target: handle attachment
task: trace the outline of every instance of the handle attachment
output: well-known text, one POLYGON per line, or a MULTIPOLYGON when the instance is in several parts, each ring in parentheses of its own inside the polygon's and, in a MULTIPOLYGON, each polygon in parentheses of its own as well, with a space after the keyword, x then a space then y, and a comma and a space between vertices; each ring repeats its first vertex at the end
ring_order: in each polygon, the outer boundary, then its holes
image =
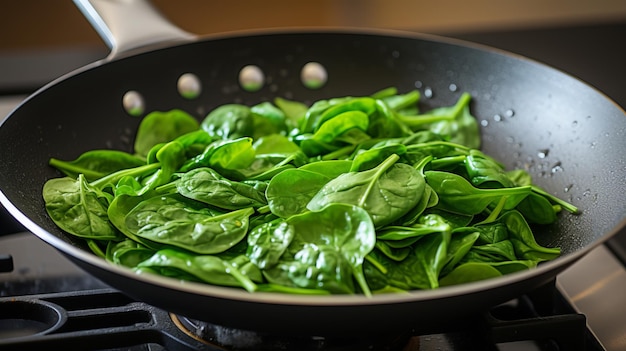
POLYGON ((150 47, 155 47, 159 45, 167 45, 192 41, 196 39, 196 35, 187 32, 173 24, 167 19, 147 0, 74 0, 74 2, 111 50, 108 58, 114 58, 150 47))

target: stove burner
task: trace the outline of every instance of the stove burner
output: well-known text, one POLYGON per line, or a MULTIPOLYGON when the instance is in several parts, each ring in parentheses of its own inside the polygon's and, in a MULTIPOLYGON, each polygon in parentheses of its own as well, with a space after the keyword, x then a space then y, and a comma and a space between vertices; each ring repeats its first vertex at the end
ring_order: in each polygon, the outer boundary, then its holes
POLYGON ((67 319, 67 313, 57 305, 44 301, 33 302, 29 301, 14 299, 0 302, 0 340, 31 336, 42 335, 53 332, 63 325, 67 319))
POLYGON ((348 337, 344 338, 334 337, 296 335, 278 335, 270 333, 264 333, 225 327, 172 314, 171 317, 174 323, 185 333, 193 338, 228 351, 275 351, 284 350, 317 351, 327 350, 342 351, 360 350, 385 351, 404 351, 419 350, 419 337, 412 336, 411 332, 401 333, 385 337, 371 337, 364 335, 360 337, 348 337))
POLYGON ((175 315, 150 305, 135 300, 114 289, 98 289, 0 298, 0 349, 4 351, 16 350, 25 351, 46 349, 128 351, 203 351, 289 350, 310 351, 331 350, 335 351, 354 350, 410 351, 421 350, 536 350, 543 351, 572 350, 605 350, 586 326, 584 316, 573 311, 570 305, 557 294, 553 283, 534 292, 497 307, 483 314, 466 319, 460 318, 458 322, 419 336, 414 331, 377 338, 294 336, 276 335, 232 329, 175 315))

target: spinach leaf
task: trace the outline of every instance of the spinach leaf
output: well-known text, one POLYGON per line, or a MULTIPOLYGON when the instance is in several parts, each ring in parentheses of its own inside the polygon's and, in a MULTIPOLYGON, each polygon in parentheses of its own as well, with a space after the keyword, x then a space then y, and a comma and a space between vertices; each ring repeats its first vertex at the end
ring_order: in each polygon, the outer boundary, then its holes
POLYGON ((298 169, 318 173, 323 175, 329 178, 335 178, 342 174, 349 172, 352 166, 352 162, 348 160, 330 160, 326 161, 321 161, 311 162, 304 165, 298 169))
POLYGON ((250 109, 253 121, 253 132, 252 137, 256 140, 264 136, 278 134, 286 135, 288 131, 286 121, 286 117, 282 110, 271 103, 266 101, 253 106, 250 109))
POLYGON ((233 170, 244 169, 250 166, 255 157, 255 151, 252 145, 252 139, 248 137, 229 140, 220 140, 213 142, 207 146, 205 150, 200 154, 191 159, 187 160, 180 168, 180 172, 186 172, 199 167, 207 167, 214 168, 218 170, 233 170))
POLYGON ((202 129, 208 133, 212 137, 225 140, 242 138, 247 137, 252 137, 254 130, 254 120, 249 107, 241 104, 227 104, 218 107, 209 112, 200 125, 202 129))
POLYGON ((111 241, 108 243, 106 251, 106 259, 112 263, 132 268, 136 267, 141 262, 147 259, 153 255, 155 251, 133 240, 127 239, 119 242, 111 241))
POLYGON ((533 268, 537 265, 531 261, 516 260, 516 261, 499 262, 495 263, 481 262, 470 262, 461 264, 448 274, 440 279, 440 286, 446 286, 455 285, 499 277, 503 275, 533 268))
POLYGON ((406 151, 406 147, 401 144, 392 144, 385 146, 371 149, 360 152, 353 158, 352 166, 350 170, 354 172, 369 170, 377 166, 390 156, 394 154, 402 156, 406 151))
POLYGON ((353 129, 357 129, 362 131, 366 131, 369 123, 369 119, 367 115, 360 111, 347 111, 336 116, 322 124, 313 135, 312 140, 322 143, 332 143, 336 141, 336 139, 349 132, 353 129))
POLYGON ((44 184, 43 193, 46 211, 55 224, 65 231, 79 237, 100 240, 114 240, 119 238, 119 232, 110 224, 107 214, 108 199, 99 191, 90 186, 81 174, 77 179, 67 177, 50 179, 44 184))
POLYGON ((125 152, 116 150, 91 150, 80 155, 76 160, 70 161, 63 161, 52 157, 49 164, 62 172, 68 176, 76 179, 81 173, 89 182, 117 171, 128 168, 132 168, 141 166, 145 164, 145 160, 125 152))
POLYGON ((499 201, 501 197, 506 196, 506 200, 505 209, 513 209, 532 191, 530 186, 496 189, 482 189, 473 187, 465 178, 454 173, 439 171, 425 171, 425 176, 427 183, 437 192, 439 199, 438 207, 445 210, 458 213, 470 215, 475 215, 481 213, 491 204, 499 201))
MULTIPOLYGON (((364 257, 373 250, 376 240, 374 226, 367 212, 358 207, 344 204, 332 204, 319 211, 306 213, 290 217, 286 222, 288 227, 277 226, 279 230, 272 231, 269 235, 286 236, 285 231, 292 231, 287 236, 293 238, 278 263, 273 267, 264 271, 266 278, 272 283, 311 289, 322 289, 337 293, 354 293, 353 278, 357 281, 360 288, 364 294, 369 295, 370 291, 365 281, 362 268, 364 257)), ((279 243, 280 239, 274 241, 279 243)))
POLYGON ((307 204, 323 186, 332 179, 327 176, 316 172, 300 169, 290 169, 282 172, 273 177, 270 182, 266 191, 267 202, 272 213, 280 217, 287 218, 293 215, 299 214, 307 210, 307 204))
MULTIPOLYGON (((148 268, 155 271, 170 270, 164 275, 172 275, 172 271, 184 272, 184 276, 191 276, 197 278, 197 280, 216 285, 240 287, 244 288, 251 293, 256 290, 256 286, 255 281, 259 282, 262 280, 261 273, 255 265, 251 264, 249 260, 243 256, 232 261, 224 260, 217 256, 207 255, 196 255, 169 248, 160 250, 150 257, 136 266, 139 268, 148 268)), ((179 272, 175 276, 182 276, 179 272)))
POLYGON ((343 203, 355 205, 365 209, 370 214, 375 225, 379 227, 395 221, 415 206, 423 195, 425 186, 424 178, 419 171, 405 164, 395 164, 400 157, 394 154, 389 157, 378 166, 370 170, 359 172, 351 172, 343 174, 327 183, 311 200, 307 205, 308 209, 314 211, 319 210, 332 203, 343 203))
POLYGON ((468 262, 458 266, 452 271, 440 279, 440 286, 449 286, 495 278, 502 276, 502 273, 490 264, 482 262, 468 262))
POLYGON ((193 117, 184 111, 178 109, 174 109, 166 112, 156 111, 152 112, 145 116, 138 127, 134 145, 135 153, 142 156, 147 156, 152 147, 160 143, 164 143, 169 142, 180 136, 198 129, 199 125, 198 121, 193 117))
POLYGON ((280 97, 276 97, 274 100, 275 105, 283 112, 286 118, 286 123, 291 130, 295 129, 299 126, 299 121, 303 119, 308 109, 307 105, 301 102, 289 100, 280 97))
POLYGON ((493 188, 500 187, 508 188, 515 187, 515 183, 511 180, 505 171, 503 166, 491 158, 476 150, 472 150, 468 156, 464 158, 465 167, 470 180, 473 185, 479 187, 489 187, 493 188), (485 186, 490 183, 495 183, 495 186, 485 186))
POLYGON ((191 200, 185 200, 176 195, 154 196, 141 202, 131 210, 125 218, 125 225, 133 235, 156 242, 182 248, 199 254, 214 254, 223 252, 232 247, 245 237, 247 233, 249 216, 255 211, 251 208, 244 208, 216 216, 204 206, 191 200))
POLYGON ((397 226, 387 226, 377 231, 377 240, 402 240, 410 238, 420 237, 434 233, 450 231, 451 227, 443 218, 437 215, 430 214, 420 218, 419 222, 407 227, 397 226))
POLYGON ((275 266, 291 243, 295 235, 288 223, 281 219, 273 219, 273 220, 263 223, 253 228, 250 232, 247 238, 248 248, 246 254, 252 262, 262 269, 268 269, 275 266))
MULTIPOLYGON (((330 128, 331 125, 337 126, 349 119, 345 116, 352 116, 356 118, 355 116, 365 116, 366 120, 376 109, 376 104, 375 100, 369 97, 362 97, 358 98, 348 98, 344 101, 338 103, 331 106, 322 112, 316 122, 314 130, 316 134, 323 128, 324 124, 329 121, 341 116, 338 120, 328 125, 326 128, 330 128)), ((363 130, 367 130, 367 123, 365 123, 365 128, 360 128, 363 130)))
POLYGON ((554 223, 557 219, 557 213, 560 211, 554 207, 547 198, 534 192, 531 192, 528 197, 521 201, 516 208, 525 218, 529 222, 537 224, 549 224, 554 223))
POLYGON ((446 232, 438 232, 424 237, 416 242, 407 258, 399 262, 392 261, 379 255, 375 257, 385 268, 387 272, 385 274, 389 285, 403 290, 422 289, 433 289, 439 287, 439 275, 447 261, 447 252, 450 239, 450 231, 446 232))
POLYGON ((547 248, 540 245, 536 242, 534 235, 530 227, 520 212, 513 210, 505 213, 501 216, 499 220, 506 225, 509 235, 511 241, 515 250, 517 257, 521 259, 536 261, 543 261, 555 259, 560 255, 560 248, 547 248))
POLYGON ((177 191, 184 196, 217 207, 228 210, 235 210, 250 207, 258 208, 267 204, 264 192, 257 190, 254 186, 244 183, 231 181, 223 177, 215 171, 209 168, 199 168, 188 172, 184 173, 176 183, 177 191))

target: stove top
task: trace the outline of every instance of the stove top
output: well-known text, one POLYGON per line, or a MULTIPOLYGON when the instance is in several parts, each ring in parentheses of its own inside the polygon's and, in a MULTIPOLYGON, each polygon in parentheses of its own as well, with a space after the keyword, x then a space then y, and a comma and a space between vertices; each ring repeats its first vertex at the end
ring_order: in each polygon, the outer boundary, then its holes
POLYGON ((626 308, 622 302, 626 286, 626 269, 604 245, 599 247, 544 287, 478 315, 455 321, 446 327, 421 336, 394 335, 384 340, 360 340, 328 339, 318 336, 300 338, 261 334, 250 331, 235 330, 187 319, 132 299, 79 269, 60 253, 30 233, 24 232, 0 237, 0 248, 11 256, 0 256, 4 273, 0 273, 0 350, 39 350, 43 347, 62 347, 66 349, 127 350, 333 350, 474 350, 478 349, 491 350, 623 350, 626 345, 626 308))
MULTIPOLYGON (((466 320, 457 321, 444 330, 435 330, 426 335, 396 335, 384 340, 342 340, 313 336, 306 338, 294 338, 229 329, 177 316, 139 301, 135 301, 79 269, 59 252, 22 228, 0 206, 0 350, 39 350, 47 347, 55 349, 138 350, 404 350, 626 350, 626 233, 622 233, 595 249, 544 287, 466 320)), ((623 80, 626 76, 626 54, 614 50, 615 44, 626 35, 626 22, 603 25, 477 33, 453 33, 449 35, 502 48, 548 63, 576 76, 599 88, 622 106, 626 106, 626 93, 623 89, 623 80)), ((10 86, 0 86, 0 116, 4 116, 23 100, 29 89, 18 84, 13 91, 10 86)), ((44 77, 27 77, 31 91, 46 83, 45 79, 63 74, 68 68, 66 63, 62 68, 50 65, 44 77)), ((100 53, 87 55, 82 63, 73 55, 76 66, 88 63, 100 53)), ((0 69, 28 70, 27 67, 8 67, 0 54, 0 69)), ((45 62, 45 54, 27 60, 31 64, 45 62)), ((55 52, 55 58, 62 54, 55 52)))

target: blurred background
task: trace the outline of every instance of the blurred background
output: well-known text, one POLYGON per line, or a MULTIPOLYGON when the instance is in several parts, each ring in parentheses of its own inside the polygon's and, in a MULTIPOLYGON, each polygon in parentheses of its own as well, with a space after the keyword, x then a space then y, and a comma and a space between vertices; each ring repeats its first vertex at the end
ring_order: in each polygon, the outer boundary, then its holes
MULTIPOLYGON (((298 26, 350 26, 399 29, 441 34, 469 31, 486 31, 579 24, 588 24, 626 20, 626 0, 528 0, 521 1, 503 0, 475 0, 471 1, 453 0, 424 1, 414 0, 278 0, 266 1, 244 0, 216 1, 194 0, 152 0, 154 4, 177 25, 193 33, 202 34, 245 29, 298 26)), ((2 1, 0 28, 0 51, 78 46, 103 46, 101 40, 82 16, 71 0, 22 0, 18 1, 2 1)))
MULTIPOLYGON (((596 76, 606 74, 604 60, 614 63, 616 59, 605 55, 594 58, 595 62, 587 62, 592 52, 599 55, 598 45, 619 51, 625 42, 626 0, 475 0, 471 1, 453 0, 422 1, 416 0, 278 0, 265 1, 245 0, 216 1, 194 0, 152 0, 153 4, 176 25, 192 33, 205 34, 265 28, 306 27, 333 27, 340 26, 397 29, 444 35, 476 41, 526 55, 580 76, 579 65, 589 66, 581 78, 593 84, 600 79, 596 76), (571 56, 571 60, 562 60, 563 55, 571 56), (586 56, 582 58, 583 49, 586 56)), ((55 78, 74 69, 106 56, 108 49, 98 35, 71 0, 31 0, 5 1, 1 4, 0 39, 0 94, 26 94, 55 78)))

